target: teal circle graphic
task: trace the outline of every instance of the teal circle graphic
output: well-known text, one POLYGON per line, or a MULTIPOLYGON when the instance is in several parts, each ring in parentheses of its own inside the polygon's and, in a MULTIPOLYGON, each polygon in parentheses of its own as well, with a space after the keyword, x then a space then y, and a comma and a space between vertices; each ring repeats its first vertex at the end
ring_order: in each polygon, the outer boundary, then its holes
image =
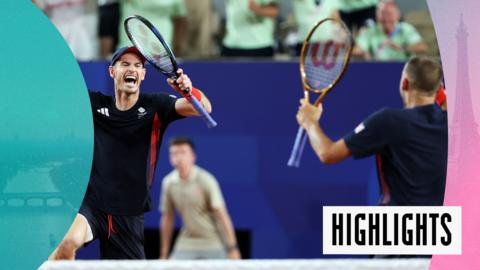
POLYGON ((81 71, 69 48, 57 30, 44 14, 31 1, 3 0, 0 12, 2 23, 2 40, 0 44, 1 65, 0 130, 0 269, 36 269, 42 264, 62 239, 71 224, 85 193, 90 173, 93 151, 93 124, 88 94, 81 71))

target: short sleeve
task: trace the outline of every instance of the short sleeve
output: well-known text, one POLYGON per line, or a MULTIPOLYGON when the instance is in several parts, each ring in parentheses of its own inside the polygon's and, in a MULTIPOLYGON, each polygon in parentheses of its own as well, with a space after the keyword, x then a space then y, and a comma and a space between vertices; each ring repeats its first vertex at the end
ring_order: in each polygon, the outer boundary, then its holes
POLYGON ((97 107, 102 106, 102 105, 104 102, 105 97, 101 92, 92 90, 88 90, 89 97, 92 110, 93 113, 95 113, 94 109, 97 107))
POLYGON ((168 178, 164 178, 162 182, 162 187, 160 201, 159 209, 161 213, 172 212, 174 211, 173 202, 172 204, 171 198, 168 192, 169 182, 167 179, 168 178))
POLYGON ((383 151, 388 144, 392 142, 396 136, 396 130, 392 129, 391 120, 389 110, 384 109, 373 114, 360 124, 350 133, 344 137, 345 142, 349 150, 351 151, 354 158, 363 158, 383 151))
POLYGON ((206 190, 207 190, 209 196, 208 200, 209 204, 209 207, 213 209, 217 209, 224 208, 225 204, 223 196, 219 185, 216 179, 211 175, 207 173, 205 175, 205 180, 207 181, 204 181, 206 190))
POLYGON ((175 108, 175 104, 177 100, 177 97, 173 95, 170 95, 162 93, 158 93, 153 96, 155 106, 160 118, 163 122, 168 124, 169 123, 175 121, 175 120, 183 118, 184 117, 179 114, 178 114, 175 108))
POLYGON ((417 43, 422 42, 422 38, 418 32, 413 25, 409 24, 404 22, 403 24, 402 22, 403 27, 404 35, 407 40, 406 41, 406 42, 408 45, 412 45, 417 43))

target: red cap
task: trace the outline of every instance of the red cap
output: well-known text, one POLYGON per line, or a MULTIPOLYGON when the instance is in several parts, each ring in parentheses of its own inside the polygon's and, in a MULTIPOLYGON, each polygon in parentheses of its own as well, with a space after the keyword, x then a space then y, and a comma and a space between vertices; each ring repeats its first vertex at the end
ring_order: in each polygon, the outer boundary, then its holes
POLYGON ((127 53, 133 53, 139 56, 139 57, 144 64, 146 60, 145 58, 138 49, 134 46, 129 46, 131 47, 124 47, 120 48, 113 54, 110 65, 113 66, 118 59, 123 55, 127 53))

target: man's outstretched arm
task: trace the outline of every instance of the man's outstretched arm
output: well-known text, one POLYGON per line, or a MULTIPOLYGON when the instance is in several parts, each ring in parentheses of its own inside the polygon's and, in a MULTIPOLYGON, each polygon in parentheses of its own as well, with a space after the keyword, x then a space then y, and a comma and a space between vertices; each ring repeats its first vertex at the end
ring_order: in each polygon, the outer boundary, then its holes
MULTIPOLYGON (((175 90, 180 93, 182 93, 184 89, 192 89, 192 94, 200 101, 201 105, 205 108, 206 112, 211 113, 212 109, 212 106, 209 100, 203 92, 197 89, 193 89, 192 83, 189 77, 185 74, 184 74, 182 69, 177 70, 178 76, 176 81, 171 79, 167 79, 167 83, 175 90)), ((191 116, 199 116, 199 113, 195 109, 191 103, 185 98, 179 98, 175 104, 175 108, 178 114, 186 117, 191 116)))

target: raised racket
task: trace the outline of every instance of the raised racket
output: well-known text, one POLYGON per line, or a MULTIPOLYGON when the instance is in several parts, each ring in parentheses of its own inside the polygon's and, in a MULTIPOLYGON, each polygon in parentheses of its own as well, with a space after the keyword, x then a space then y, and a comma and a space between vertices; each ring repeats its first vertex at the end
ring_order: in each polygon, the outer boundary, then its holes
MULTIPOLYGON (((129 38, 136 48, 140 51, 147 61, 163 74, 167 77, 176 80, 177 76, 178 65, 175 56, 158 30, 146 19, 140 16, 136 15, 125 18, 124 27, 129 38)), ((206 111, 197 99, 191 93, 191 89, 185 89, 183 95, 193 106, 197 112, 201 115, 209 128, 215 127, 217 124, 213 118, 206 111)))
MULTIPOLYGON (((313 105, 318 106, 339 81, 343 75, 349 63, 353 44, 353 40, 350 32, 344 23, 340 20, 333 18, 326 18, 316 23, 312 28, 303 43, 300 58, 300 72, 303 85, 304 98, 309 99, 310 94, 315 94, 319 96, 313 105)), ((307 138, 304 128, 300 127, 297 133, 294 145, 287 166, 300 167, 300 161, 307 138)))

